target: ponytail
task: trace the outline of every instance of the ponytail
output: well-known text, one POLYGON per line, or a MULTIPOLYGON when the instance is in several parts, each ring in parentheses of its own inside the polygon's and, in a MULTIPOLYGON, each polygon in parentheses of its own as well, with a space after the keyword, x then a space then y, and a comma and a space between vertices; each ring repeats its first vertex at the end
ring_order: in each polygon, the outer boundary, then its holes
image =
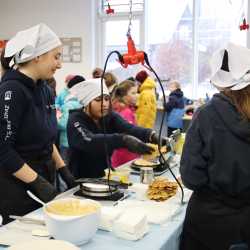
POLYGON ((5 51, 5 49, 3 49, 1 55, 1 65, 4 71, 5 70, 9 70, 11 68, 10 65, 9 65, 14 56, 8 57, 4 57, 5 51))

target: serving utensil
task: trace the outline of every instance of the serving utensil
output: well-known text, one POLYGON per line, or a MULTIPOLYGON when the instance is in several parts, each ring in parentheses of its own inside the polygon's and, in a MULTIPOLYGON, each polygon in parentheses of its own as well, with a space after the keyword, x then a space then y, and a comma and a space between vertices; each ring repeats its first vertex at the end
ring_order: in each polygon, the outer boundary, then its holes
POLYGON ((35 195, 29 190, 27 190, 27 193, 30 197, 31 198, 37 202, 43 205, 43 206, 47 204, 45 203, 35 195))

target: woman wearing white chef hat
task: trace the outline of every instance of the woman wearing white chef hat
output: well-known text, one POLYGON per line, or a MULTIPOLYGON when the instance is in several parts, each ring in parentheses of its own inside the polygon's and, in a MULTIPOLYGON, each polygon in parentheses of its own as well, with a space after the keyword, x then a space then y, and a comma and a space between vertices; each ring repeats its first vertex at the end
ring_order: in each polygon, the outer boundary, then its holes
POLYGON ((250 50, 244 47, 229 43, 227 47, 215 53, 212 58, 211 63, 211 69, 212 73, 211 82, 215 86, 221 91, 213 96, 212 100, 198 111, 187 133, 186 140, 183 150, 180 169, 182 180, 185 186, 194 191, 189 202, 186 214, 180 246, 180 250, 227 250, 239 243, 250 248, 250 165, 250 50))
POLYGON ((44 24, 40 24, 18 33, 7 43, 5 50, 1 53, 1 65, 5 72, 2 77, 0 87, 0 200, 0 212, 3 216, 3 224, 9 221, 8 215, 12 214, 17 215, 23 215, 37 208, 39 206, 27 195, 26 191, 30 190, 41 199, 46 202, 54 198, 57 193, 54 186, 55 171, 57 169, 65 182, 71 187, 75 184, 73 177, 67 169, 54 144, 57 132, 57 123, 56 119, 53 99, 50 91, 44 81, 52 77, 57 69, 61 69, 61 58, 62 48, 60 39, 57 36, 49 27, 44 24))
MULTIPOLYGON (((77 97, 78 101, 82 104, 83 108, 71 111, 69 117, 67 128, 68 140, 71 154, 69 166, 76 178, 83 177, 93 178, 104 176, 104 170, 108 167, 106 159, 111 157, 113 150, 120 148, 127 148, 129 151, 140 154, 146 154, 150 153, 154 150, 144 142, 158 143, 158 136, 153 130, 140 127, 131 124, 126 121, 117 113, 111 111, 110 96, 108 90, 104 83, 103 92, 101 89, 101 79, 90 79, 77 84, 70 89, 70 92, 77 97), (104 122, 106 129, 106 134, 104 134, 104 122), (107 147, 107 154, 106 156, 105 143, 107 147)), ((162 142, 166 144, 166 140, 162 142)))

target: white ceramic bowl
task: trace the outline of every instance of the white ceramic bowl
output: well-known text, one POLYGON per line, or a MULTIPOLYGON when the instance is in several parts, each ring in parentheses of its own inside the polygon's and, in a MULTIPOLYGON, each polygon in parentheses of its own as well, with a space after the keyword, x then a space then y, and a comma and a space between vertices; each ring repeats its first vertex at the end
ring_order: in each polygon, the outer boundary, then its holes
MULTIPOLYGON (((100 215, 101 207, 100 203, 89 199, 80 200, 81 204, 92 204, 98 207, 96 211, 85 215, 76 216, 56 215, 58 214, 49 213, 46 208, 48 206, 54 202, 56 202, 59 200, 55 200, 48 203, 43 207, 45 221, 50 235, 54 237, 55 239, 60 240, 64 240, 72 243, 77 245, 81 245, 89 241, 95 234, 99 225, 100 221, 100 215)), ((67 198, 65 199, 60 199, 60 201, 69 202, 73 200, 79 200, 72 198, 67 198)))

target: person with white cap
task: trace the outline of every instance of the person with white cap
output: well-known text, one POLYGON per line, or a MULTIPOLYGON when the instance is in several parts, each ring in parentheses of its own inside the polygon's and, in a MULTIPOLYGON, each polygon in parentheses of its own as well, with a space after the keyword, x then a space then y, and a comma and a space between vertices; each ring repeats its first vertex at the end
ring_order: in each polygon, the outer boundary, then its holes
POLYGON ((249 165, 250 159, 250 49, 230 43, 227 46, 214 54, 211 60, 211 73, 212 71, 211 83, 220 90, 220 93, 214 95, 210 101, 198 110, 187 133, 182 155, 180 167, 181 178, 185 186, 194 191, 188 204, 180 245, 180 250, 210 250, 249 249, 250 245, 250 169, 249 165), (244 248, 235 248, 239 242, 244 248))
POLYGON ((57 69, 61 69, 61 58, 62 48, 60 39, 57 36, 49 27, 44 24, 40 24, 25 30, 17 33, 13 38, 9 40, 1 56, 1 64, 5 72, 1 79, 0 90, 0 200, 0 213, 3 217, 3 224, 8 223, 10 214, 19 215, 23 215, 39 207, 39 205, 27 195, 26 191, 30 190, 42 200, 46 202, 54 198, 57 194, 54 184, 55 171, 58 170, 62 178, 70 187, 74 185, 74 178, 66 167, 57 150, 54 144, 57 132, 57 124, 52 94, 44 81, 52 77, 57 69))
POLYGON ((106 159, 111 157, 113 150, 120 148, 127 148, 129 151, 140 154, 146 154, 150 153, 154 150, 144 142, 158 143, 158 138, 156 134, 153 130, 135 126, 126 121, 117 113, 111 111, 110 97, 108 89, 104 83, 103 86, 103 92, 101 88, 101 79, 90 79, 77 84, 70 89, 71 93, 77 97, 83 108, 76 110, 72 110, 70 113, 67 128, 68 139, 70 151, 70 159, 69 166, 76 178, 82 177, 95 178, 104 176, 104 170, 108 167, 106 159), (104 134, 104 125, 106 128, 106 134, 104 134), (107 154, 106 156, 105 143, 107 147, 107 154))

